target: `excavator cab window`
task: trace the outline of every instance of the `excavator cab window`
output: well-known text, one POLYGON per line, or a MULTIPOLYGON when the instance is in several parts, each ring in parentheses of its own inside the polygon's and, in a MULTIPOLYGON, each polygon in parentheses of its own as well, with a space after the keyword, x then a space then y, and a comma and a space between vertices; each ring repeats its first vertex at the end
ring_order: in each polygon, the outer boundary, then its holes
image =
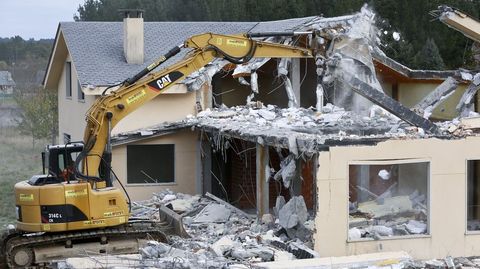
POLYGON ((42 157, 44 165, 44 170, 48 170, 48 174, 44 176, 35 176, 29 181, 31 185, 41 185, 59 183, 67 181, 71 181, 75 180, 74 172, 74 168, 75 160, 77 156, 83 149, 83 143, 70 143, 72 144, 60 145, 53 145, 47 146, 45 152, 42 153, 42 157))

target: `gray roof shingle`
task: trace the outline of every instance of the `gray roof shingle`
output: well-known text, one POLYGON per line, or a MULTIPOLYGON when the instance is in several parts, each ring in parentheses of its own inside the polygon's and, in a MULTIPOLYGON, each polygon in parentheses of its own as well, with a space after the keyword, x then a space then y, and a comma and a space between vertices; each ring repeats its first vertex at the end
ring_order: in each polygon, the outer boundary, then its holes
POLYGON ((0 86, 14 86, 16 85, 13 79, 12 78, 11 73, 8 71, 0 71, 0 86))
MULTIPOLYGON (((145 61, 144 65, 127 64, 123 52, 123 22, 62 22, 59 30, 63 33, 69 51, 78 74, 81 85, 103 86, 115 84, 132 76, 172 48, 182 43, 190 36, 207 32, 223 34, 233 34, 249 32, 283 31, 294 30, 317 17, 307 17, 267 22, 144 22, 144 31, 145 61)), ((185 50, 162 65, 167 66, 180 60, 186 54, 185 50)))

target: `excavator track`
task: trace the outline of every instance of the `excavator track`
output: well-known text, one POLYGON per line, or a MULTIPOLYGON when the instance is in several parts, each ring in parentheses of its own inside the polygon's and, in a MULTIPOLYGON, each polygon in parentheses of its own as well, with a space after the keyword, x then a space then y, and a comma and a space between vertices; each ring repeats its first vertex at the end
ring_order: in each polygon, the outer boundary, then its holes
POLYGON ((94 241, 122 239, 129 238, 155 240, 164 242, 168 242, 167 234, 174 234, 172 226, 165 222, 138 221, 119 226, 102 229, 76 231, 60 233, 25 233, 15 232, 5 236, 4 243, 5 257, 0 257, 4 262, 0 261, 0 268, 49 268, 44 264, 35 264, 34 248, 64 244, 79 241, 94 241))

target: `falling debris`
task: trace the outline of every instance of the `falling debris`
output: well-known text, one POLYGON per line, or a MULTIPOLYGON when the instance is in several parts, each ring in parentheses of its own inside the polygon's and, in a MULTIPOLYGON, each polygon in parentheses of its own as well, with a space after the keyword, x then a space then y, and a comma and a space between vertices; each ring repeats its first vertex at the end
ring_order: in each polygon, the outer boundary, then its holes
POLYGON ((390 174, 387 170, 383 169, 379 171, 378 176, 384 180, 389 180, 391 176, 390 174))

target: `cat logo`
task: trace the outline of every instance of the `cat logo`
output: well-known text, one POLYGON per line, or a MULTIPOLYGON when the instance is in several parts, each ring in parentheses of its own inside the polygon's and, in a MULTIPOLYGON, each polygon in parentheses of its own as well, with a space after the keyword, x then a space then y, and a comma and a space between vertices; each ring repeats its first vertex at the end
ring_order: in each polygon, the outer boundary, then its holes
POLYGON ((165 75, 157 80, 156 82, 159 89, 162 89, 170 84, 173 81, 170 78, 170 74, 166 74, 168 75, 165 75))
POLYGON ((171 85, 184 76, 181 72, 177 71, 173 71, 171 72, 163 75, 154 80, 153 80, 147 84, 152 91, 158 92, 163 90, 167 87, 171 85))

